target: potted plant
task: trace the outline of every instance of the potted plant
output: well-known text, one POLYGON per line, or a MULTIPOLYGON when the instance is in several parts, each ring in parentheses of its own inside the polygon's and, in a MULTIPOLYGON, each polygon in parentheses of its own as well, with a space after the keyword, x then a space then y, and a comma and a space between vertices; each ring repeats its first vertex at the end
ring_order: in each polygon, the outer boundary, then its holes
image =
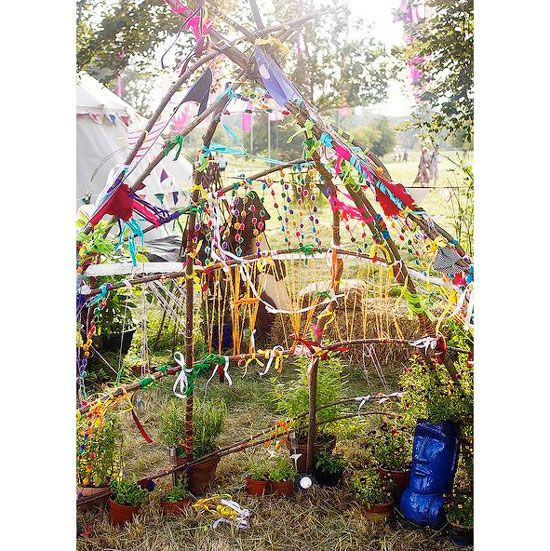
POLYGON ((192 502, 192 496, 187 487, 187 478, 183 476, 176 485, 172 486, 170 490, 165 493, 161 498, 160 504, 162 509, 165 513, 177 515, 182 513, 187 508, 191 506, 192 502))
MULTIPOLYGON (((122 467, 122 429, 118 415, 109 415, 104 418, 102 425, 97 426, 94 417, 81 416, 77 422, 77 488, 79 497, 88 497, 102 492, 108 489, 110 482, 118 477, 122 467)), ((93 502, 97 505, 105 503, 108 497, 93 502)))
POLYGON ((377 523, 387 522, 393 518, 393 506, 392 483, 390 477, 381 476, 377 470, 371 469, 362 472, 353 477, 351 481, 353 490, 364 507, 366 517, 371 521, 377 523))
POLYGON ((473 497, 471 493, 456 491, 445 506, 448 523, 448 534, 451 541, 458 546, 466 546, 473 545, 473 497))
MULTIPOLYGON (((204 493, 215 477, 215 472, 220 459, 219 455, 215 453, 217 449, 216 440, 222 430, 227 411, 224 401, 213 402, 207 401, 200 401, 195 397, 193 415, 193 460, 209 455, 208 459, 190 467, 188 471, 188 487, 193 495, 200 495, 204 493)), ((166 407, 160 414, 160 428, 159 436, 163 443, 170 447, 175 446, 178 457, 178 466, 187 463, 183 444, 185 437, 185 402, 173 399, 169 402, 166 407)))
POLYGON ((93 339, 95 342, 94 346, 104 352, 113 352, 119 354, 126 355, 130 348, 136 329, 133 313, 138 307, 132 299, 132 291, 126 287, 122 288, 110 291, 107 301, 106 306, 100 310, 95 318, 96 326, 96 335, 93 339))
POLYGON ((317 456, 314 472, 315 477, 320 486, 335 487, 341 482, 345 464, 343 457, 340 455, 332 455, 323 450, 317 456))
MULTIPOLYGON (((308 411, 309 405, 309 391, 307 378, 308 358, 301 357, 296 360, 299 377, 295 380, 287 384, 274 382, 272 396, 278 412, 289 418, 295 418, 300 414, 308 411)), ((341 396, 343 388, 342 376, 343 366, 341 361, 336 358, 319 361, 317 384, 317 407, 327 406, 337 401, 341 396)), ((317 419, 319 426, 316 441, 314 445, 314 456, 323 451, 331 454, 336 444, 336 437, 330 432, 329 423, 337 418, 339 409, 337 405, 318 410, 317 419)), ((301 473, 305 472, 307 459, 308 417, 303 415, 293 422, 292 427, 296 435, 294 442, 287 440, 287 447, 293 453, 301 454, 297 461, 297 470, 301 473)))
POLYGON ((248 464, 246 482, 247 493, 250 495, 257 496, 266 495, 272 493, 272 487, 270 483, 270 462, 266 459, 259 459, 255 457, 251 457, 248 464))
POLYGON ((136 481, 123 480, 117 481, 113 480, 111 483, 111 496, 109 499, 109 509, 111 525, 120 526, 131 520, 133 516, 137 513, 144 502, 148 494, 148 490, 141 487, 136 481))
MULTIPOLYGON (((130 348, 133 336, 136 330, 133 315, 136 305, 132 299, 132 291, 124 286, 120 289, 110 291, 105 308, 99 310, 95 317, 96 333, 93 338, 94 347, 103 352, 113 352, 125 355, 130 348)), ((122 261, 123 256, 111 239, 105 237, 107 226, 103 223, 98 223, 90 233, 86 234, 82 232, 77 235, 77 243, 79 244, 78 271, 84 271, 89 263, 110 262, 114 263, 122 261)), ((117 283, 113 277, 103 277, 100 283, 117 283)), ((140 262, 148 259, 138 252, 140 262)))
POLYGON ((274 495, 286 497, 292 494, 294 490, 294 483, 297 473, 297 471, 291 459, 283 454, 273 458, 272 466, 270 472, 270 480, 274 495))
POLYGON ((368 445, 374 464, 378 467, 379 471, 382 476, 389 476, 393 482, 393 495, 395 500, 398 501, 402 493, 408 485, 410 477, 410 465, 412 453, 412 449, 411 438, 408 431, 396 425, 390 426, 386 422, 382 422, 378 427, 369 433, 368 445))

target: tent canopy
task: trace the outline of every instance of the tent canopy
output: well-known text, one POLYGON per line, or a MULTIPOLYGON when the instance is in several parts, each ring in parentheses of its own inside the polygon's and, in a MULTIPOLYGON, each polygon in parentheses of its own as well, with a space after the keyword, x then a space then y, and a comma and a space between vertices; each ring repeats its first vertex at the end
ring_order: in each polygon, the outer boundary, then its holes
MULTIPOLYGON (((127 155, 131 148, 128 141, 129 133, 145 128, 146 120, 137 113, 135 109, 88 74, 80 74, 77 89, 76 123, 77 127, 77 187, 76 208, 88 216, 93 212, 97 201, 110 186, 124 163, 127 155)), ((146 187, 138 193, 150 203, 170 210, 185 207, 188 200, 188 193, 183 193, 191 187, 192 169, 191 163, 181 156, 176 162, 168 155, 152 172, 144 181, 146 187)), ((164 142, 160 136, 150 150, 140 159, 138 167, 128 178, 129 185, 135 183, 135 179, 164 146, 164 142)), ((149 238, 158 238, 173 233, 171 223, 167 227, 162 227, 147 234, 149 238)))

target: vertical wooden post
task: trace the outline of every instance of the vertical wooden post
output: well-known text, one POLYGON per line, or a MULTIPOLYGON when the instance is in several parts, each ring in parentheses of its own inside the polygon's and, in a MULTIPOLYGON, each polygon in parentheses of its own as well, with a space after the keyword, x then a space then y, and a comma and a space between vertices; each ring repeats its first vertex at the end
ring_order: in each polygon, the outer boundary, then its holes
MULTIPOLYGON (((186 256, 187 262, 185 271, 186 275, 185 287, 186 291, 186 317, 185 340, 185 363, 188 368, 192 367, 194 363, 193 350, 193 328, 194 314, 193 310, 194 298, 193 294, 194 286, 193 278, 194 268, 194 260, 191 256, 193 252, 196 232, 196 213, 193 208, 189 215, 186 248, 186 256)), ((231 96, 227 95, 215 101, 213 105, 211 121, 203 137, 203 147, 207 150, 210 146, 215 131, 220 121, 221 116, 227 105, 231 100, 231 96)), ((186 458, 189 462, 193 457, 193 394, 191 393, 187 396, 186 403, 185 428, 185 446, 186 458)), ((197 207, 201 189, 207 183, 205 177, 207 171, 194 170, 194 187, 191 199, 191 206, 197 207)), ((235 90, 240 86, 242 78, 246 75, 251 64, 250 59, 247 67, 240 72, 235 83, 230 87, 235 90)))
MULTIPOLYGON (((316 418, 317 400, 317 391, 318 369, 319 359, 314 357, 309 369, 308 387, 309 395, 309 423, 307 447, 306 466, 307 472, 311 472, 313 468, 314 454, 314 449, 317 433, 317 422, 316 418)), ((315 335, 315 342, 321 345, 325 325, 328 318, 325 314, 333 312, 336 307, 336 300, 327 305, 323 311, 318 317, 315 335)), ((333 247, 337 248, 341 245, 340 236, 340 217, 339 212, 332 211, 332 237, 333 247)), ((323 178, 327 186, 334 192, 334 186, 330 173, 322 166, 318 154, 314 154, 313 157, 317 170, 323 178)), ((336 259, 334 292, 338 293, 341 278, 343 271, 343 259, 336 259)))

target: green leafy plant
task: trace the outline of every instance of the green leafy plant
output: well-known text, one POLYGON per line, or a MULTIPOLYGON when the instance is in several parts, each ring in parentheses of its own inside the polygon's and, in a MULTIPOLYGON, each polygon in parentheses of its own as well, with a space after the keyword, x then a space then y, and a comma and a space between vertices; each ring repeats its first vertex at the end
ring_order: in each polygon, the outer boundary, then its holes
POLYGON ((295 479, 297 472, 295 467, 291 459, 284 455, 280 455, 274 458, 273 459, 269 479, 275 482, 290 481, 295 479))
POLYGON ((329 474, 335 474, 343 472, 345 468, 345 463, 344 458, 340 455, 331 455, 325 451, 321 451, 317 456, 315 466, 316 470, 329 474))
POLYGON ((182 501, 193 496, 187 488, 187 480, 184 476, 184 478, 180 479, 178 483, 165 493, 161 499, 164 502, 177 502, 182 501))
POLYGON ((447 503, 445 507, 448 521, 458 525, 470 527, 473 526, 474 517, 473 506, 473 494, 458 491, 454 493, 450 500, 447 503))
MULTIPOLYGON (((223 401, 212 402, 208 401, 201 401, 196 398, 194 402, 193 419, 193 458, 196 459, 215 451, 217 438, 221 432, 227 413, 227 409, 223 401)), ((159 438, 164 445, 176 447, 178 455, 182 456, 184 452, 183 444, 185 437, 185 401, 173 399, 169 401, 165 408, 160 412, 159 433, 159 438)))
MULTIPOLYGON (((473 365, 467 354, 461 353, 448 359, 457 374, 457 380, 454 381, 445 365, 441 365, 434 362, 430 365, 419 356, 413 356, 408 367, 403 370, 400 376, 400 385, 403 391, 402 408, 405 422, 413 426, 417 419, 427 419, 433 423, 448 421, 460 423, 462 432, 473 426, 473 365)), ((449 333, 447 344, 464 349, 471 349, 471 338, 455 321, 447 326, 449 333)))
POLYGON ((376 465, 381 468, 389 470, 405 470, 409 468, 412 454, 412 444, 410 432, 396 425, 391 426, 383 422, 368 434, 367 446, 376 465))
POLYGON ((269 458, 268 460, 267 458, 261 459, 254 456, 249 459, 247 467, 247 473, 249 477, 253 480, 260 481, 264 481, 269 480, 270 466, 269 458))
POLYGON ((387 503, 393 500, 391 491, 392 487, 391 478, 380 476, 376 470, 365 470, 355 475, 351 480, 352 488, 359 499, 365 507, 370 507, 374 505, 387 503))
MULTIPOLYGON (((310 361, 304 357, 299 357, 296 362, 299 375, 298 379, 288 383, 278 383, 273 379, 272 397, 278 412, 290 418, 295 418, 300 414, 309 410, 309 392, 307 380, 307 369, 310 361)), ((319 361, 317 385, 317 407, 325 406, 337 401, 341 397, 344 385, 342 377, 343 365, 339 359, 335 358, 319 361)), ((326 433, 330 434, 330 429, 325 425, 337 417, 339 410, 338 406, 331 406, 318 411, 317 418, 320 424, 319 429, 320 434, 326 433)), ((308 420, 306 416, 295 420, 292 425, 299 441, 307 438, 308 428, 308 420)))
POLYGON ((77 480, 79 485, 83 487, 101 487, 108 486, 110 482, 118 477, 122 467, 122 440, 123 436, 120 421, 116 414, 105 418, 104 422, 101 428, 94 427, 90 429, 88 418, 83 416, 77 421, 77 480))
POLYGON ((137 482, 126 480, 122 480, 118 481, 112 481, 111 486, 112 498, 117 504, 137 507, 143 504, 148 494, 147 489, 141 488, 137 482))
POLYGON ((106 306, 98 312, 95 318, 96 328, 96 333, 98 336, 102 335, 120 334, 135 328, 134 311, 138 308, 132 297, 132 291, 125 287, 110 291, 107 300, 106 306))

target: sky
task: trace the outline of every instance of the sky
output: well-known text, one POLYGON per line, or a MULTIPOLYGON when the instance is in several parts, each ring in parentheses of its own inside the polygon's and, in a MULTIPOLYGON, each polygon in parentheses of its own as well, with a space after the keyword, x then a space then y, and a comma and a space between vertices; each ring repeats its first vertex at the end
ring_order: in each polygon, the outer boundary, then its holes
MULTIPOLYGON (((374 36, 384 44, 388 50, 395 45, 404 45, 402 22, 394 22, 393 10, 399 7, 401 0, 343 0, 349 7, 353 15, 363 18, 366 22, 371 23, 374 36)), ((385 102, 373 106, 369 109, 374 112, 389 116, 405 116, 410 114, 414 102, 406 74, 405 75, 406 84, 395 81, 389 82, 388 97, 385 102)))

